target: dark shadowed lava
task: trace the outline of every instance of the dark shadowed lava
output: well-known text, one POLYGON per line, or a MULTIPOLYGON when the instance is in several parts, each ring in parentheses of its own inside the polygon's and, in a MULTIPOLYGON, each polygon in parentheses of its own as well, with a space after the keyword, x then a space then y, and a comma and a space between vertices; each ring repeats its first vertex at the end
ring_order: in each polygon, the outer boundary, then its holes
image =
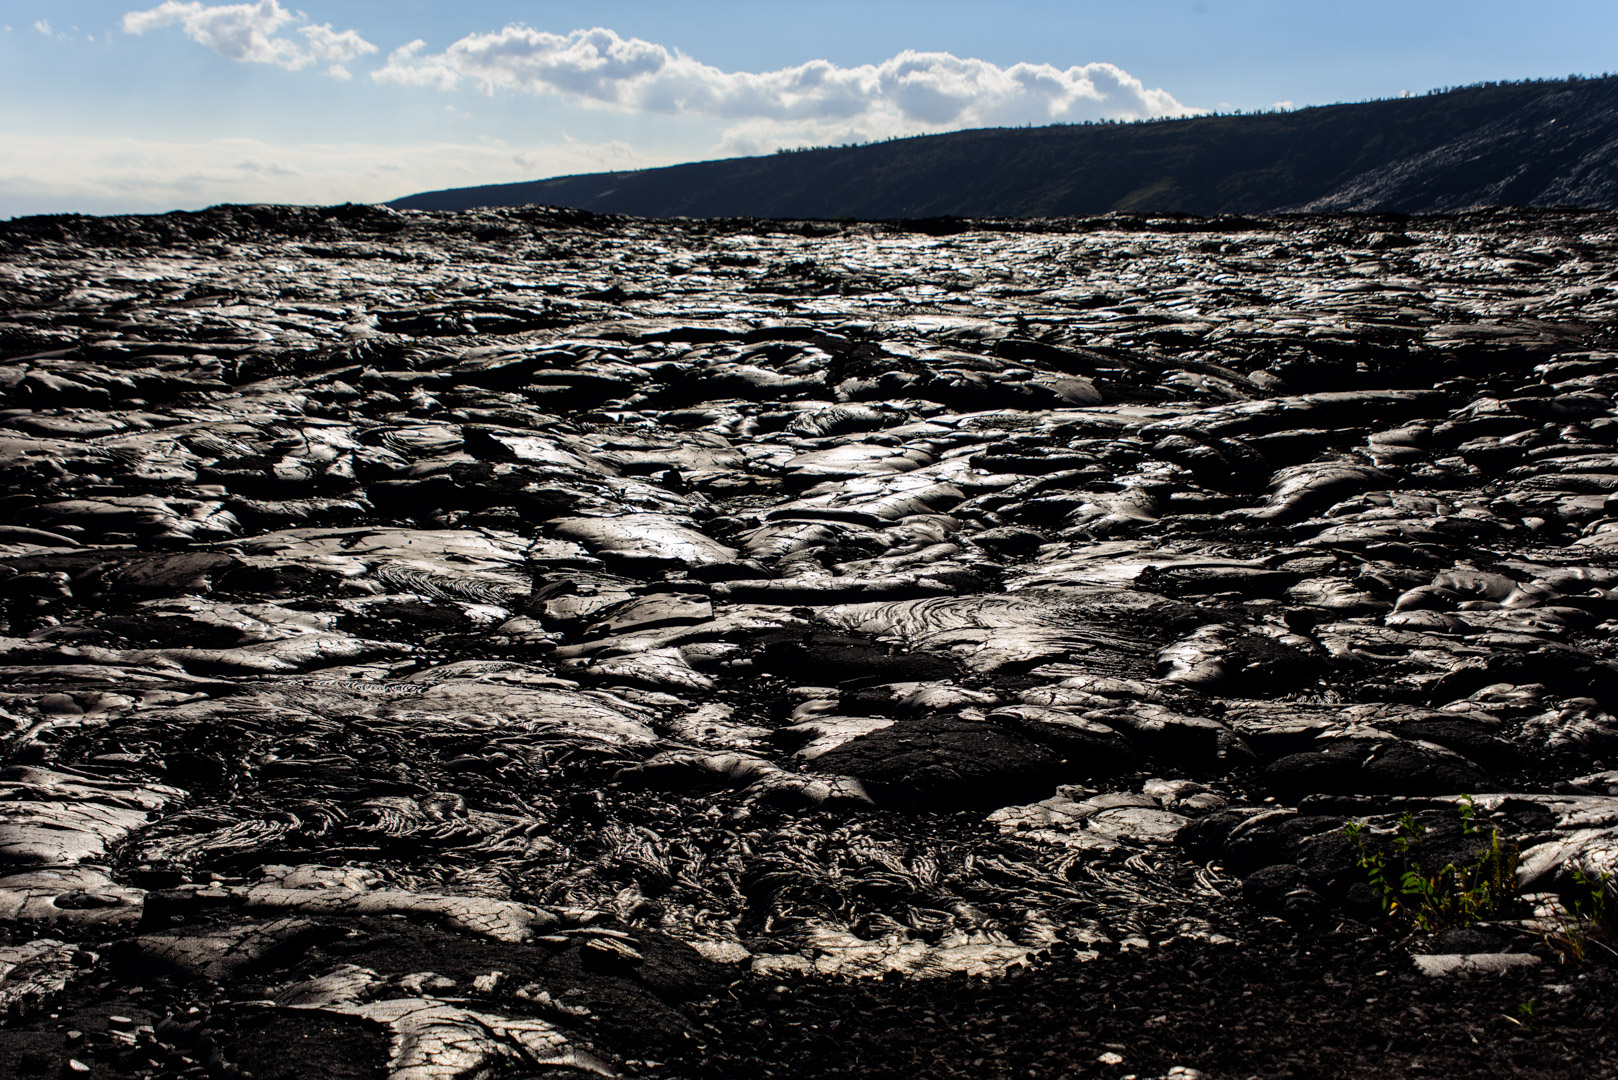
POLYGON ((1558 894, 1618 867, 1618 217, 1568 212, 1422 218, 1100 219, 903 226, 743 221, 661 223, 536 209, 430 214, 363 208, 226 207, 154 218, 33 218, 0 223, 0 1015, 0 1077, 902 1076, 906 1077, 1613 1076, 1614 969, 1551 949, 1558 894), (1428 828, 1429 851, 1467 859, 1461 798, 1522 852, 1518 906, 1478 927, 1428 936, 1383 921, 1343 826, 1386 848, 1403 813, 1428 828))

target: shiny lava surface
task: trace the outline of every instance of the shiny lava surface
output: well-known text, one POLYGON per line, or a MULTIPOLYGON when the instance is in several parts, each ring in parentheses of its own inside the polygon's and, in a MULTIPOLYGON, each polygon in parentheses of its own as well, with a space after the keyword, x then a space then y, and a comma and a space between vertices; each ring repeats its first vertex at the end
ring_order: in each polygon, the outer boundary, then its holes
POLYGON ((442 214, 351 207, 226 207, 156 218, 16 218, 0 232, 0 1077, 965 1076, 1608 1076, 1618 1052, 1605 930, 1569 920, 1577 889, 1618 866, 1618 216, 1572 212, 886 223, 644 220, 535 208, 442 214), (1424 831, 1419 859, 1464 862, 1495 832, 1522 855, 1510 901, 1479 924, 1429 933, 1383 913, 1356 857, 1392 847, 1402 815, 1424 831))

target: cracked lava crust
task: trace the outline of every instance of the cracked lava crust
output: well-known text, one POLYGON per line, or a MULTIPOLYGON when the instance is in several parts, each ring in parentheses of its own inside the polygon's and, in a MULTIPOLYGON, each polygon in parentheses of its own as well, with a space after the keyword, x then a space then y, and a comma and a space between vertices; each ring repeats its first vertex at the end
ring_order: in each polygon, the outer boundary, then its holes
POLYGON ((153 218, 33 218, 0 225, 0 1076, 393 1077, 1133 1077, 1614 1075, 1614 980, 1597 929, 1569 956, 1569 891, 1618 868, 1618 216, 1576 213, 874 224, 641 220, 541 209, 432 214, 233 206, 153 218), (1508 903, 1477 924, 1422 929, 1387 915, 1363 864, 1416 828, 1429 858, 1469 859, 1483 830, 1518 853, 1508 903))

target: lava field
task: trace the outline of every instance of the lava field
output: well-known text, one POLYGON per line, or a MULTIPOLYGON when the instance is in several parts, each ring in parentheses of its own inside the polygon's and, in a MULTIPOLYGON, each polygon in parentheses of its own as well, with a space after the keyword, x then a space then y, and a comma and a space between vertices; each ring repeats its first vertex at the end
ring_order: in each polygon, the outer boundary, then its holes
POLYGON ((0 1076, 353 1077, 1154 1077, 1618 1075, 1617 988, 1603 926, 1574 917, 1618 863, 1618 215, 1576 212, 912 222, 651 221, 537 208, 439 213, 236 206, 158 217, 13 219, 0 230, 0 1076), (1467 865, 1485 838, 1516 853, 1484 917, 1411 923, 1366 866, 1467 865))

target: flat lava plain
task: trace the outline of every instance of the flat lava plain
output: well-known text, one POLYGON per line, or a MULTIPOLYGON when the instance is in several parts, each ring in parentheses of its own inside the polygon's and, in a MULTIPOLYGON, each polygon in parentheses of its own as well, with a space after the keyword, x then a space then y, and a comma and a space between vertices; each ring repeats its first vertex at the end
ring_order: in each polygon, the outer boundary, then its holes
POLYGON ((1430 987, 1452 986, 1429 1027, 1437 1046, 1471 1001, 1529 1000, 1558 1021, 1476 1019, 1493 1076, 1612 1063, 1611 979, 1566 960, 1544 922, 1552 897, 1618 866, 1618 217, 1578 212, 1488 212, 1442 217, 1145 218, 876 224, 632 219, 535 208, 444 213, 231 206, 151 218, 32 218, 0 223, 0 1016, 0 1075, 203 1076, 796 1076, 847 1075, 1246 1076, 1302 1059, 1287 1035, 1190 1033, 1190 1013, 1267 990, 1250 961, 1277 948, 1363 958, 1289 984, 1293 1001, 1332 985, 1388 988, 1363 1044, 1323 1042, 1325 1076, 1420 1068, 1421 1041, 1381 1038, 1430 987), (1386 849, 1402 813, 1425 825, 1432 850, 1468 858, 1462 801, 1522 854, 1517 909, 1438 937, 1390 930, 1344 825, 1386 849), (1515 956, 1501 975, 1424 976, 1410 954, 1515 956), (942 1009, 1021 1002, 990 1028, 927 1034, 942 1009), (1103 1031, 1158 957, 1173 958, 1126 1035, 1103 1031), (1064 1014, 1088 983, 1118 992, 1064 1014))

